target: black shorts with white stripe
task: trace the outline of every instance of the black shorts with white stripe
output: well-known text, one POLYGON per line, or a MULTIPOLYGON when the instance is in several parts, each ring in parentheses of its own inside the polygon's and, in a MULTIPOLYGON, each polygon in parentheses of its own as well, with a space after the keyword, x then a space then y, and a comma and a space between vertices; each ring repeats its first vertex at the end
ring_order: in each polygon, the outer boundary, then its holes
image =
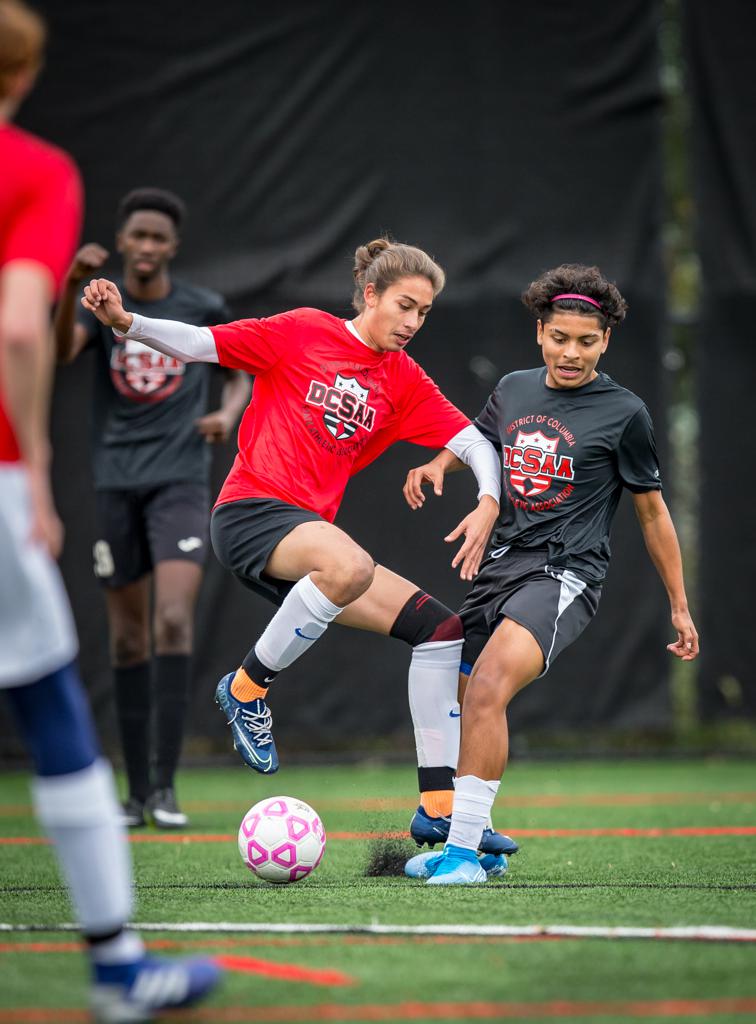
POLYGON ((558 655, 580 635, 597 611, 602 587, 586 583, 569 569, 548 563, 547 548, 529 549, 502 548, 491 552, 484 562, 478 575, 459 612, 465 631, 465 640, 462 653, 462 672, 468 674, 494 631, 506 617, 523 626, 533 635, 543 652, 545 673, 558 655))

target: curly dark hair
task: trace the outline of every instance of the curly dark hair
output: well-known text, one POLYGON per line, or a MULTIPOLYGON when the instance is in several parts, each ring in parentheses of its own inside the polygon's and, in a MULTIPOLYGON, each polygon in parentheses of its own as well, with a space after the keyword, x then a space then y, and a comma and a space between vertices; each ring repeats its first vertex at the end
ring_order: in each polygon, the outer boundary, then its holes
POLYGON ((627 303, 615 285, 604 277, 598 267, 578 264, 564 264, 547 271, 531 283, 521 297, 523 303, 535 317, 545 323, 549 321, 555 311, 566 311, 597 317, 603 330, 621 323, 628 309, 627 303), (555 297, 563 294, 580 295, 594 300, 599 308, 582 298, 560 298, 554 301, 555 297))
POLYGON ((177 232, 180 231, 186 215, 186 208, 184 202, 172 192, 157 188, 145 187, 132 190, 121 199, 118 206, 116 218, 116 228, 120 229, 132 213, 146 210, 159 212, 168 216, 173 222, 177 232))

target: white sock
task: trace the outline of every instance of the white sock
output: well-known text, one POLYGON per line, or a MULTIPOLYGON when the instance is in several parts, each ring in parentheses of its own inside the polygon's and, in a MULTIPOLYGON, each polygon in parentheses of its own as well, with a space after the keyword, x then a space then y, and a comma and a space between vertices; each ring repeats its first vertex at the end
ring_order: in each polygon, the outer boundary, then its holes
POLYGON ((453 845, 476 851, 479 845, 483 830, 490 819, 491 810, 500 784, 499 780, 484 781, 470 774, 456 779, 451 826, 447 843, 453 845))
POLYGON ((408 677, 409 704, 414 728, 418 767, 450 767, 456 770, 460 740, 460 723, 457 693, 462 640, 423 643, 413 648, 408 677))
POLYGON ((32 783, 33 800, 39 820, 54 843, 59 861, 68 883, 79 922, 85 934, 105 934, 116 931, 129 918, 132 909, 131 864, 125 829, 120 823, 120 814, 110 765, 102 759, 82 770, 59 776, 36 777, 32 783))
POLYGON ((255 654, 264 665, 277 672, 287 667, 308 650, 316 640, 320 638, 328 626, 344 609, 332 603, 313 582, 309 576, 305 576, 295 584, 270 622, 255 646, 255 654))
POLYGON ((129 930, 123 930, 116 936, 105 941, 92 944, 89 950, 91 958, 95 963, 102 965, 112 965, 130 963, 141 959, 145 953, 144 943, 137 933, 129 930))

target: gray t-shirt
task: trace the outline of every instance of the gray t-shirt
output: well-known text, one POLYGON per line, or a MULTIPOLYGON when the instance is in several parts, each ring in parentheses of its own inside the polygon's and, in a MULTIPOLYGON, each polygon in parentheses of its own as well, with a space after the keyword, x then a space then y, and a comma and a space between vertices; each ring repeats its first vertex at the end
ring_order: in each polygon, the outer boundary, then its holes
POLYGON ((623 487, 637 494, 662 488, 651 418, 643 401, 602 372, 592 381, 576 389, 556 389, 546 386, 546 367, 510 373, 500 380, 474 423, 502 454, 503 480, 501 513, 493 535, 492 548, 546 548, 548 563, 570 569, 589 583, 601 584, 605 577, 610 556, 609 533, 623 487))
MULTIPOLYGON (((209 382, 213 366, 199 363, 184 364, 135 341, 117 342, 112 332, 82 307, 77 319, 87 330, 88 344, 96 349, 92 427, 93 472, 95 489, 132 489, 182 481, 206 482, 209 475, 210 449, 194 423, 207 412, 209 382)), ((231 320, 222 295, 173 278, 171 291, 165 299, 140 303, 126 292, 120 279, 116 281, 127 309, 149 317, 176 320, 204 327, 231 320)))

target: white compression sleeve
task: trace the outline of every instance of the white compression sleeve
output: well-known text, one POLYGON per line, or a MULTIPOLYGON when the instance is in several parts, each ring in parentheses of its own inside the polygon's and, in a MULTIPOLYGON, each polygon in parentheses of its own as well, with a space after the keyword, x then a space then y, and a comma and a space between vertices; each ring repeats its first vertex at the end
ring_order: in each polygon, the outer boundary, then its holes
POLYGON ((493 446, 472 423, 459 432, 444 446, 471 468, 476 477, 479 486, 478 499, 485 494, 492 496, 499 503, 501 495, 501 467, 498 454, 493 446))
POLYGON ((200 327, 177 321, 149 318, 133 312, 133 322, 128 331, 124 334, 114 330, 115 338, 126 341, 132 340, 141 342, 158 351, 186 363, 191 362, 203 362, 218 363, 219 359, 214 339, 211 330, 207 327, 200 327))

